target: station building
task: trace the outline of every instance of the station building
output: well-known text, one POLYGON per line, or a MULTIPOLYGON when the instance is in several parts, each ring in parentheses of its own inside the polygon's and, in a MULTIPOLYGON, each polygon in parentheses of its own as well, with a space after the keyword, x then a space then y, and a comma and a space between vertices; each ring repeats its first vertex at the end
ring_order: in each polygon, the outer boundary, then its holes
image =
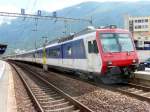
POLYGON ((136 47, 139 50, 150 50, 150 16, 133 16, 125 15, 124 18, 124 28, 128 30, 132 33, 136 47))

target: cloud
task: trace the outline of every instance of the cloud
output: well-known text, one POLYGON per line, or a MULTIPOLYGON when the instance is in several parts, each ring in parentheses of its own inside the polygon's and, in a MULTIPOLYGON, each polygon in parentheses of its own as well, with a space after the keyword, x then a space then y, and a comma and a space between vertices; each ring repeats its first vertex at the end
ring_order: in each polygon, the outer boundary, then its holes
MULTIPOLYGON (((18 8, 12 5, 0 5, 0 12, 4 12, 17 13, 20 11, 18 8)), ((0 25, 4 23, 11 24, 11 20, 16 18, 12 17, 14 18, 10 17, 6 17, 0 16, 0 25)))
POLYGON ((111 2, 115 1, 126 2, 130 2, 141 1, 139 0, 36 0, 36 3, 35 0, 9 0, 12 2, 7 2, 7 0, 5 2, 5 5, 4 3, 0 1, 0 11, 13 12, 20 12, 20 8, 25 8, 26 10, 26 12, 31 13, 36 12, 38 10, 44 10, 52 12, 53 11, 61 9, 67 7, 78 4, 84 2, 92 1, 103 2, 111 2))
POLYGON ((50 12, 61 9, 67 7, 78 4, 84 2, 92 1, 95 2, 93 1, 100 2, 118 2, 116 1, 123 2, 132 2, 141 1, 139 0, 47 0, 49 1, 46 0, 44 1, 43 1, 36 3, 39 5, 37 7, 42 10, 50 11, 50 12))
POLYGON ((0 11, 3 12, 19 12, 21 10, 15 6, 9 4, 7 5, 0 5, 0 11))
MULTIPOLYGON (((26 0, 19 1, 21 0, 13 0, 13 2, 7 2, 7 0, 5 1, 6 3, 4 4, 0 2, 0 12, 5 12, 20 13, 20 7, 24 8, 26 9, 26 13, 33 13, 37 11, 38 10, 45 10, 50 12, 64 8, 74 5, 76 5, 83 2, 93 1, 102 2, 111 2, 115 1, 126 2, 132 2, 141 1, 139 0, 37 0, 36 4, 35 1, 36 0, 31 0, 27 1, 29 2, 28 4, 26 0)), ((0 17, 0 24, 4 22, 6 22, 7 24, 7 22, 11 23, 11 20, 16 18, 10 18, 10 17, 6 19, 6 17, 0 17)))

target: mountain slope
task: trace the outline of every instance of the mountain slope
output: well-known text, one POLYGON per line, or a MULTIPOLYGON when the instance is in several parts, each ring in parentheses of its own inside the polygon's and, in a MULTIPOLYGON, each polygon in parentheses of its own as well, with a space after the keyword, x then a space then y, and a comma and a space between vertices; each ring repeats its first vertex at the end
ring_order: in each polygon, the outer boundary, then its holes
MULTIPOLYGON (((36 24, 35 20, 31 19, 25 19, 25 21, 22 20, 24 19, 17 18, 19 19, 12 20, 11 24, 2 24, 0 27, 0 42, 2 43, 6 43, 8 44, 8 48, 7 53, 8 53, 13 49, 31 49, 35 48, 35 40, 38 47, 40 45, 43 43, 42 36, 47 36, 49 40, 51 40, 58 37, 61 37, 66 34, 62 33, 66 31, 67 35, 70 32, 76 32, 84 28, 90 24, 86 22, 67 22, 66 25, 66 29, 63 21, 60 21, 54 22, 55 20, 49 21, 51 20, 38 20, 37 25, 37 31, 32 31, 35 30, 35 24, 36 24)), ((146 16, 150 15, 150 11, 149 13, 150 7, 150 2, 147 1, 143 2, 145 1, 141 2, 87 2, 83 3, 73 6, 57 11, 57 15, 60 16, 78 18, 83 18, 90 19, 92 15, 94 27, 95 26, 102 26, 106 25, 115 24, 120 27, 123 27, 123 18, 124 14, 134 15, 139 16, 146 16)), ((44 11, 44 15, 51 15, 51 13, 45 12, 44 11)))

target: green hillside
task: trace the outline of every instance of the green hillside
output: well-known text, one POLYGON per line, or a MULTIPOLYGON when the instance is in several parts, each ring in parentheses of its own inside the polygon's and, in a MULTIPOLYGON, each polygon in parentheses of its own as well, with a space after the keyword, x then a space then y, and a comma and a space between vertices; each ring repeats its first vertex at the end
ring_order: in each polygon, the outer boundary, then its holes
MULTIPOLYGON (((66 34, 69 34, 71 32, 75 32, 79 31, 89 25, 89 23, 85 22, 67 22, 66 24, 67 28, 65 29, 65 26, 63 21, 59 21, 55 22, 55 20, 38 20, 37 25, 37 31, 32 31, 35 30, 35 24, 36 24, 35 20, 31 19, 26 19, 24 20, 19 18, 14 20, 13 21, 12 19, 11 24, 4 24, 0 25, 0 42, 8 44, 8 48, 7 53, 10 53, 12 50, 17 49, 26 50, 35 48, 35 40, 37 45, 38 46, 42 45, 43 41, 41 37, 43 36, 47 36, 49 40, 51 40, 58 37, 63 37, 61 36, 66 35, 62 32, 65 32, 66 30, 66 34)), ((124 14, 134 15, 139 16, 143 16, 150 15, 150 2, 147 1, 143 2, 93 2, 87 2, 70 7, 60 10, 57 11, 57 15, 66 17, 83 18, 90 19, 92 15, 93 21, 93 25, 96 26, 103 26, 111 24, 115 24, 120 27, 123 27, 123 18, 124 14)), ((52 15, 52 14, 48 12, 44 12, 44 15, 52 15)))

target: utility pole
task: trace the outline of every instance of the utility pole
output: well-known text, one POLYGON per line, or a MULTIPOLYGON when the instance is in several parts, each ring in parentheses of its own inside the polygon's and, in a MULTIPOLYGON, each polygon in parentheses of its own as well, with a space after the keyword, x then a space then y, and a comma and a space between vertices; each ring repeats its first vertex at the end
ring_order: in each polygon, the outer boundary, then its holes
POLYGON ((35 42, 35 48, 34 59, 36 60, 34 60, 36 63, 37 53, 37 48, 36 39, 35 42))
POLYGON ((44 72, 48 71, 48 66, 46 60, 47 62, 46 57, 46 46, 48 41, 48 37, 42 37, 43 41, 44 39, 43 48, 43 54, 42 52, 43 56, 42 54, 43 66, 43 71, 46 71, 44 72))

